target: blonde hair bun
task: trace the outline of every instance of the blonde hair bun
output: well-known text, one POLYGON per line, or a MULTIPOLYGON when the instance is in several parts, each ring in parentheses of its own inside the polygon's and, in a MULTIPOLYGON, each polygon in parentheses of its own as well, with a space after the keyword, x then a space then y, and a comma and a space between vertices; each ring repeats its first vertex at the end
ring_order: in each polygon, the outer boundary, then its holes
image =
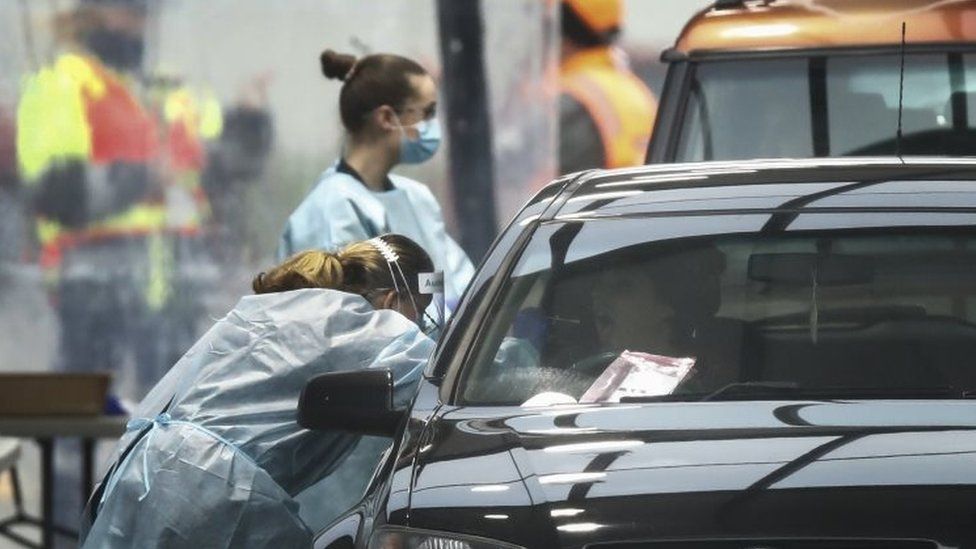
MULTIPOLYGON (((252 289, 257 294, 281 292, 307 288, 333 289, 362 295, 369 291, 384 288, 396 287, 387 256, 372 242, 367 240, 350 244, 336 254, 320 250, 307 250, 293 255, 277 266, 259 274, 252 280, 252 289)), ((393 255, 411 291, 417 291, 417 273, 433 271, 433 263, 423 248, 409 238, 395 234, 387 234, 379 237, 388 253, 393 255)))

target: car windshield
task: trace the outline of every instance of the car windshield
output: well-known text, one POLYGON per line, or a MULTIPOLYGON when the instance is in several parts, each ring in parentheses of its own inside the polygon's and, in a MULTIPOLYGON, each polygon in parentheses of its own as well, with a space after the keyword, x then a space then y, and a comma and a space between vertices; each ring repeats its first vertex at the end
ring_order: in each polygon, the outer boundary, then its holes
POLYGON ((957 227, 906 231, 895 227, 837 230, 829 228, 835 214, 799 215, 790 231, 768 230, 769 215, 720 215, 707 218, 671 217, 607 219, 542 225, 528 244, 497 301, 459 385, 458 402, 475 405, 539 405, 666 400, 813 398, 960 398, 976 387, 976 242, 971 215, 957 227), (720 235, 709 234, 709 227, 722 227, 720 235))
MULTIPOLYGON (((683 115, 675 161, 724 160, 728 159, 896 154, 901 55, 888 54, 724 60, 693 64, 688 96, 683 115)), ((903 134, 901 153, 916 155, 972 155, 976 147, 976 54, 950 53, 917 53, 905 55, 902 120, 903 134)))

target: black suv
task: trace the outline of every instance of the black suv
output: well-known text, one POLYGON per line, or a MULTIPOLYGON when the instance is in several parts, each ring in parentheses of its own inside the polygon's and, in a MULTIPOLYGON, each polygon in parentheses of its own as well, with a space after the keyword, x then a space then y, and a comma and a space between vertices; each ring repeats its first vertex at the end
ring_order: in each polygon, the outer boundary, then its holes
POLYGON ((390 375, 382 371, 333 374, 314 379, 304 393, 298 416, 305 426, 392 436, 396 440, 359 506, 319 534, 317 547, 488 549, 501 547, 795 549, 976 547, 976 403, 968 399, 976 388, 976 161, 944 159, 861 159, 676 164, 578 174, 553 182, 529 203, 499 238, 464 299, 408 410, 391 410, 390 375))

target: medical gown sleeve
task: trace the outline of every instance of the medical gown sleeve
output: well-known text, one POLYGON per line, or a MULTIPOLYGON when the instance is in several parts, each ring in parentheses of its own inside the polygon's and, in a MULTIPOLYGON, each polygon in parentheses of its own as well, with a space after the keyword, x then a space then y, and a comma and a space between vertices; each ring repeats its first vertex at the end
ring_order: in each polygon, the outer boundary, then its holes
MULTIPOLYGON (((404 409, 415 396, 419 380, 433 350, 434 343, 420 331, 416 330, 405 333, 380 351, 375 360, 367 369, 390 369, 394 380, 394 408, 404 409)), ((338 432, 322 432, 306 438, 293 451, 291 475, 296 480, 287 487, 293 493, 301 492, 327 475, 332 474, 356 444, 361 437, 338 432)), ((378 463, 374 462, 366 466, 369 474, 378 463)))

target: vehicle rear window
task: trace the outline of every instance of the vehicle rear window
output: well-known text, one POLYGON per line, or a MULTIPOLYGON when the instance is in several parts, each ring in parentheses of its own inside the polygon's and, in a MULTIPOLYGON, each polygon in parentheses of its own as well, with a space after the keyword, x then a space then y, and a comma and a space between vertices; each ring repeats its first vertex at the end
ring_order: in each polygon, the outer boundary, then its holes
MULTIPOLYGON (((675 217, 600 220, 546 225, 538 230, 517 264, 463 374, 458 396, 463 403, 489 405, 543 405, 556 403, 787 397, 913 398, 958 397, 976 385, 976 235, 970 227, 904 230, 892 227, 791 232, 758 230, 720 236, 693 233, 694 220, 675 217)), ((750 216, 726 216, 739 218, 741 227, 750 225, 750 216)))
MULTIPOLYGON (((694 64, 677 149, 677 161, 723 160, 762 157, 808 157, 858 155, 888 155, 896 153, 895 137, 897 129, 901 57, 896 54, 881 54, 711 61, 694 64)), ((913 53, 905 56, 902 122, 903 130, 902 153, 916 155, 972 155, 976 148, 976 54, 952 53, 913 53)))

